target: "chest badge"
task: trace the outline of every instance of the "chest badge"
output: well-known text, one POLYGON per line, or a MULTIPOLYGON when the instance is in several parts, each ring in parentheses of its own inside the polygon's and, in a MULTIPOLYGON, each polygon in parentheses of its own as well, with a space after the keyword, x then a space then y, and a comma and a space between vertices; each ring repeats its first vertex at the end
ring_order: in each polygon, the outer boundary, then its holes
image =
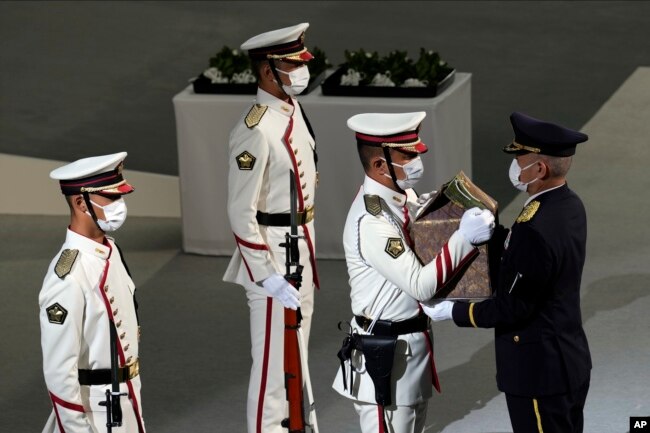
POLYGON ((540 206, 540 201, 534 200, 524 207, 519 216, 517 217, 516 222, 519 223, 526 222, 530 221, 538 210, 540 206))
POLYGON ((252 154, 247 151, 244 151, 236 157, 236 160, 239 170, 252 170, 254 166, 256 159, 252 154))
POLYGON ((55 303, 46 309, 46 314, 47 312, 49 322, 55 324, 63 324, 68 314, 67 310, 57 303, 55 303))
POLYGON ((401 238, 388 238, 387 244, 385 250, 391 257, 396 258, 400 256, 405 250, 403 242, 401 238))

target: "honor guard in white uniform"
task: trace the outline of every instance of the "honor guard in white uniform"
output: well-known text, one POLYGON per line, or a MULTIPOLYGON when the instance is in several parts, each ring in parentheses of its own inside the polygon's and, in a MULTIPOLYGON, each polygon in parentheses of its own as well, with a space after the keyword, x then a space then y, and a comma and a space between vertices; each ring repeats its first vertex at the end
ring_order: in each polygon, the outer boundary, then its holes
POLYGON ((459 228, 442 248, 437 258, 423 267, 412 249, 409 226, 419 208, 431 194, 423 194, 419 200, 412 188, 424 171, 420 155, 428 150, 417 134, 426 112, 409 113, 369 113, 354 115, 346 123, 356 134, 358 152, 366 174, 365 179, 349 211, 343 235, 343 240, 351 290, 351 305, 354 316, 350 324, 350 334, 339 354, 341 365, 333 385, 336 391, 353 401, 360 418, 361 431, 365 433, 392 432, 423 432, 428 399, 432 396, 432 384, 439 390, 433 355, 433 340, 428 318, 422 310, 420 302, 426 302, 456 274, 463 264, 479 252, 475 246, 490 238, 494 225, 494 218, 491 213, 474 208, 464 213, 459 228))
POLYGON ((247 406, 248 433, 270 433, 283 431, 281 424, 287 407, 284 374, 284 308, 301 309, 303 335, 308 341, 314 301, 314 287, 318 286, 315 257, 314 202, 317 177, 315 139, 304 111, 294 96, 306 88, 309 80, 308 61, 313 57, 304 45, 304 33, 310 24, 305 23, 257 35, 241 45, 241 50, 247 50, 258 78, 258 90, 255 104, 245 111, 231 133, 229 142, 228 215, 237 247, 223 279, 243 286, 246 291, 250 313, 251 351, 253 362, 250 375, 247 406), (297 203, 300 261, 303 267, 302 284, 299 292, 285 280, 285 249, 281 246, 290 227, 290 170, 293 170, 297 191, 297 203))
POLYGON ((42 432, 75 433, 99 433, 107 431, 107 390, 111 391, 110 413, 116 417, 121 407, 121 427, 118 418, 112 417, 113 432, 145 433, 141 405, 138 349, 139 343, 139 326, 136 312, 135 287, 121 253, 114 240, 104 234, 119 228, 126 218, 126 206, 122 196, 134 190, 122 176, 123 161, 128 153, 121 153, 81 159, 52 171, 50 177, 59 181, 71 211, 71 218, 64 244, 50 264, 39 295, 41 338, 44 378, 54 408, 42 432))

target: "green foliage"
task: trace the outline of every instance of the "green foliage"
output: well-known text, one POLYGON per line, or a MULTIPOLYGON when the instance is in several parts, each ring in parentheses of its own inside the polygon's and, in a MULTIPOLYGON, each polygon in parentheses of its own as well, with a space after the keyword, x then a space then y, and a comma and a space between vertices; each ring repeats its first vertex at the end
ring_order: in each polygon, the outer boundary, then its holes
POLYGON ((251 69, 251 61, 247 54, 230 48, 225 45, 216 55, 210 58, 209 63, 210 67, 214 67, 220 70, 222 74, 230 80, 235 73, 241 73, 247 69, 251 69))
POLYGON ((365 85, 369 84, 374 76, 379 72, 383 72, 380 63, 380 59, 378 54, 376 51, 371 53, 361 49, 354 51, 345 50, 344 54, 346 61, 345 65, 348 69, 352 69, 358 72, 362 75, 360 85, 365 85))
POLYGON ((442 60, 437 52, 421 48, 419 59, 415 62, 409 57, 406 51, 395 50, 382 57, 376 52, 366 52, 363 48, 356 51, 345 50, 345 59, 344 68, 353 69, 361 74, 360 85, 368 85, 377 73, 385 74, 389 73, 391 79, 398 87, 411 77, 427 82, 429 86, 433 87, 454 69, 442 60))
POLYGON ((420 56, 418 60, 415 64, 416 77, 422 81, 428 81, 430 86, 439 82, 454 69, 442 60, 437 52, 420 48, 420 56))

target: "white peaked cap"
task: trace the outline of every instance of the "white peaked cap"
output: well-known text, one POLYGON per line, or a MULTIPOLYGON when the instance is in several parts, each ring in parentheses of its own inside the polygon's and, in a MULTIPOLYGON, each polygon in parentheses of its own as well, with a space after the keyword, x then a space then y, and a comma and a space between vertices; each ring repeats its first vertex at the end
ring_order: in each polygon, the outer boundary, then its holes
POLYGON ((419 134, 419 127, 421 123, 426 116, 426 112, 410 112, 408 113, 364 113, 355 115, 347 120, 347 126, 356 133, 357 141, 361 144, 372 146, 396 148, 407 152, 418 153, 423 153, 428 150, 425 144, 420 141, 419 134))
POLYGON ((240 48, 248 51, 250 57, 257 60, 261 60, 270 58, 291 60, 303 62, 314 58, 304 46, 304 33, 309 26, 309 23, 302 23, 290 27, 274 30, 257 35, 249 39, 242 44, 240 48))
POLYGON ((60 181, 62 192, 66 195, 70 195, 85 192, 97 192, 105 194, 125 194, 133 191, 133 187, 126 182, 123 178, 122 173, 123 162, 127 155, 127 152, 120 152, 112 154, 92 157, 80 159, 56 169, 50 173, 50 178, 60 181))

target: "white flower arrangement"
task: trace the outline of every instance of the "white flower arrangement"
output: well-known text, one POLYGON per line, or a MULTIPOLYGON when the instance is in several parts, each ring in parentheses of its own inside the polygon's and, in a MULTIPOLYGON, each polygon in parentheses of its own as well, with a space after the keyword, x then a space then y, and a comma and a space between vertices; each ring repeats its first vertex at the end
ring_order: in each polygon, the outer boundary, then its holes
POLYGON ((391 79, 391 72, 386 70, 384 74, 380 73, 375 74, 372 80, 367 86, 388 87, 394 87, 397 85, 391 79))
POLYGON ((203 73, 204 76, 210 79, 213 84, 219 83, 224 84, 222 83, 227 83, 229 82, 228 78, 224 76, 220 70, 214 67, 213 67, 206 69, 203 73))
POLYGON ((353 69, 348 69, 346 74, 342 75, 340 83, 341 86, 359 86, 360 80, 361 82, 362 77, 360 73, 353 69))

